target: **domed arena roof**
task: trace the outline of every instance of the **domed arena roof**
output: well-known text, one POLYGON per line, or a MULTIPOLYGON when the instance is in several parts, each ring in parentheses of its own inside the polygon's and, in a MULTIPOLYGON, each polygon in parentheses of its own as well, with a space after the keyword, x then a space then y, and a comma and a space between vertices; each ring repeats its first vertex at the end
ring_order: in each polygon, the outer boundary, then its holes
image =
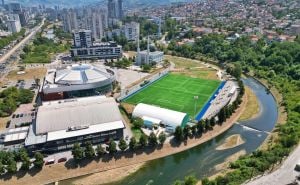
POLYGON ((65 69, 59 70, 56 71, 55 79, 55 84, 68 85, 74 85, 87 84, 100 82, 111 78, 113 74, 111 74, 108 70, 104 68, 100 68, 87 64, 77 64, 70 66, 65 69))

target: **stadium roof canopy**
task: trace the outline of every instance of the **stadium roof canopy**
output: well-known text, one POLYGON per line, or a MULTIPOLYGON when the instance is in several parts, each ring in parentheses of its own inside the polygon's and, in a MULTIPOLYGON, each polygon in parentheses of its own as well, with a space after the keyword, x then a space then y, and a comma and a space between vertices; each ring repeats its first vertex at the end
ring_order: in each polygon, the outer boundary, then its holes
POLYGON ((163 124, 173 128, 174 129, 178 126, 184 127, 189 120, 189 116, 185 113, 180 112, 154 106, 141 103, 139 103, 135 108, 133 112, 133 116, 136 117, 140 117, 142 118, 146 116, 147 117, 149 117, 161 120, 163 124))
POLYGON ((53 93, 69 91, 83 90, 101 87, 112 83, 115 79, 114 73, 112 70, 87 64, 77 64, 61 69, 49 69, 43 82, 42 88, 39 90, 47 94, 49 93, 53 93))
POLYGON ((97 68, 91 65, 85 64, 77 64, 75 65, 69 66, 65 69, 56 71, 55 82, 57 84, 65 84, 76 85, 80 84, 93 83, 101 81, 103 81, 110 78, 110 74, 104 69, 106 68, 97 68))

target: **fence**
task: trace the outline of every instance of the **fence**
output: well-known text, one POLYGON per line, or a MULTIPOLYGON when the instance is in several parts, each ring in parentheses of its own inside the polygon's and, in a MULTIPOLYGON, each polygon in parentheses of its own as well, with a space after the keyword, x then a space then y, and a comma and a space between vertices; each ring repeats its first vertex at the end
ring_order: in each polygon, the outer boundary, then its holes
POLYGON ((156 81, 167 75, 169 73, 170 69, 169 68, 164 70, 163 70, 158 73, 155 74, 151 76, 144 78, 144 81, 143 81, 139 83, 132 87, 128 88, 122 89, 120 95, 117 99, 119 101, 121 101, 130 97, 144 89, 156 81), (148 83, 142 86, 140 85, 146 82, 145 81, 148 81, 148 83))

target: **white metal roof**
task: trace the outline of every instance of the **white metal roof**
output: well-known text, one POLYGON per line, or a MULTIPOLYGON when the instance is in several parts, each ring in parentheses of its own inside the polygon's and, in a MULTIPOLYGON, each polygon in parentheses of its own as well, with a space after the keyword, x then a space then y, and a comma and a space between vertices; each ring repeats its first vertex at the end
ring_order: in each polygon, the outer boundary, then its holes
POLYGON ((105 68, 97 68, 91 65, 87 64, 77 64, 68 67, 65 69, 56 71, 55 82, 57 84, 67 84, 74 85, 92 83, 98 82, 106 80, 110 78, 111 74, 108 73, 105 68))
POLYGON ((184 113, 167 109, 141 103, 134 108, 133 115, 135 117, 141 117, 141 118, 145 116, 150 117, 161 120, 163 123, 168 125, 174 128, 178 126, 181 126, 184 119, 187 115, 188 114, 184 113))
POLYGON ((27 127, 23 127, 13 128, 8 130, 8 133, 22 132, 27 132, 29 130, 29 126, 25 126, 27 127))
POLYGON ((4 142, 10 142, 14 141, 25 140, 26 136, 27 136, 27 132, 23 132, 21 133, 17 133, 6 135, 4 139, 4 142))
POLYGON ((35 127, 35 134, 42 134, 62 130, 66 130, 71 127, 87 126, 118 121, 122 120, 122 117, 119 111, 117 104, 113 98, 104 98, 100 96, 93 97, 81 98, 70 100, 64 101, 48 102, 39 107, 36 118, 35 127))
POLYGON ((48 133, 47 137, 47 141, 51 141, 78 136, 86 135, 100 132, 113 130, 123 128, 125 127, 123 122, 121 121, 117 121, 113 122, 105 123, 94 125, 92 125, 85 129, 73 131, 62 130, 51 132, 48 133))

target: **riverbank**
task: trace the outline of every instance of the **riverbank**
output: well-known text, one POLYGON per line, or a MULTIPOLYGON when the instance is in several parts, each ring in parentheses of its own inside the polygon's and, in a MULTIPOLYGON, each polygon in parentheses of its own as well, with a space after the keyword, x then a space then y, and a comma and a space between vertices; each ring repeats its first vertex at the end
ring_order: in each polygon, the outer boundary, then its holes
MULTIPOLYGON (((253 78, 259 83, 265 87, 273 97, 277 105, 278 116, 277 119, 276 124, 282 124, 286 123, 287 119, 287 114, 283 105, 281 104, 283 100, 282 94, 273 86, 271 87, 267 81, 262 79, 258 79, 254 77, 251 78, 253 78)), ((269 133, 267 137, 264 141, 258 148, 258 149, 262 150, 266 150, 274 145, 274 141, 278 139, 278 132, 277 130, 273 130, 273 131, 269 133)), ((224 176, 229 172, 233 170, 229 167, 229 162, 234 162, 239 158, 236 158, 235 160, 227 160, 230 161, 227 163, 222 163, 216 166, 216 168, 220 169, 220 171, 213 175, 208 178, 210 179, 214 179, 218 176, 224 176)), ((246 154, 237 153, 233 154, 232 157, 234 159, 235 157, 236 155, 241 156, 245 155, 246 154)), ((277 166, 272 167, 272 171, 278 168, 279 166, 280 165, 275 165, 277 166)), ((248 104, 250 105, 251 100, 248 100, 248 104)), ((248 105, 247 107, 247 113, 248 111, 248 105)), ((199 181, 199 184, 201 184, 201 181, 199 181)), ((255 116, 251 118, 254 118, 258 115, 255 116)))
POLYGON ((153 151, 153 149, 149 149, 145 151, 140 151, 136 153, 129 152, 116 154, 114 157, 107 155, 103 158, 98 161, 97 160, 87 161, 83 161, 79 166, 75 166, 73 162, 69 161, 64 164, 57 164, 44 167, 42 171, 38 172, 30 172, 25 174, 21 172, 19 172, 15 175, 11 177, 6 177, 1 179, 0 182, 2 184, 24 185, 41 184, 48 184, 54 182, 60 181, 85 175, 98 173, 100 176, 102 172, 110 170, 116 169, 137 164, 171 155, 194 147, 210 140, 221 134, 230 128, 238 119, 245 109, 247 104, 247 96, 243 95, 243 101, 240 106, 236 111, 222 126, 216 125, 212 131, 205 133, 199 138, 193 138, 179 145, 175 146, 169 143, 165 143, 163 147, 153 151))
POLYGON ((63 181, 59 182, 58 185, 92 185, 108 184, 119 181, 128 176, 139 170, 145 164, 143 163, 137 163, 139 164, 132 165, 105 171, 98 173, 96 173, 89 175, 81 177, 70 179, 63 181))
POLYGON ((250 88, 246 87, 245 88, 245 93, 248 99, 248 102, 246 106, 247 107, 247 111, 244 111, 240 118, 239 117, 239 121, 242 121, 252 119, 258 116, 259 116, 261 110, 260 109, 259 102, 256 96, 253 91, 250 88))
MULTIPOLYGON (((279 90, 269 84, 267 80, 262 79, 258 79, 254 77, 253 78, 267 88, 274 98, 277 104, 278 116, 277 120, 277 124, 285 124, 287 121, 287 113, 283 104, 282 105, 283 99, 283 97, 279 90)), ((271 132, 266 139, 259 148, 263 150, 266 150, 271 147, 274 143, 273 141, 277 140, 279 136, 278 137, 278 133, 275 129, 275 131, 271 132)))

